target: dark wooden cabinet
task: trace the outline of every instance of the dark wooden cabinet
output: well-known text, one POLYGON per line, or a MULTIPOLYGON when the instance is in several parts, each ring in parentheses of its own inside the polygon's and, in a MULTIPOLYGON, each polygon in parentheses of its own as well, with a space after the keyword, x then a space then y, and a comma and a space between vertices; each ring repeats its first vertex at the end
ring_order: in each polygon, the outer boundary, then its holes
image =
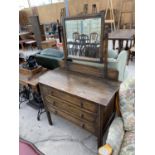
POLYGON ((104 79, 93 77, 72 71, 68 71, 64 69, 55 69, 57 70, 49 71, 39 78, 39 84, 42 96, 45 106, 48 118, 51 124, 51 117, 48 112, 53 112, 53 113, 61 116, 64 118, 69 120, 92 133, 98 137, 98 146, 102 146, 102 137, 108 126, 114 117, 115 111, 115 103, 116 95, 118 91, 119 87, 119 83, 117 82, 109 81, 104 79))

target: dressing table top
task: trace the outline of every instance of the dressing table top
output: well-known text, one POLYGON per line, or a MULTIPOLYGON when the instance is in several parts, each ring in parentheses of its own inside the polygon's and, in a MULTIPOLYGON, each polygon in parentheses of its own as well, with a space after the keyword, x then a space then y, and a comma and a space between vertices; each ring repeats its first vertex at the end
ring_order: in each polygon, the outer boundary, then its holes
POLYGON ((106 106, 109 102, 115 93, 118 91, 120 83, 108 80, 102 78, 98 78, 90 76, 75 72, 71 71, 63 70, 65 69, 58 68, 58 69, 51 71, 46 72, 46 73, 39 78, 39 83, 43 84, 61 91, 87 100, 106 106))

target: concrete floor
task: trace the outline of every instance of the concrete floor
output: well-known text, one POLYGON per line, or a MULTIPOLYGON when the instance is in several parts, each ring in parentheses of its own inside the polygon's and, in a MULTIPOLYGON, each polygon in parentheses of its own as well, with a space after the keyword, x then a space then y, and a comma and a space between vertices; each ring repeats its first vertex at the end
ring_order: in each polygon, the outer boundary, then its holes
MULTIPOLYGON (((48 119, 47 121, 46 113, 41 114, 41 120, 37 122, 37 110, 33 108, 26 104, 26 102, 21 105, 21 109, 19 111, 19 131, 20 137, 27 140, 31 142, 42 152, 46 155, 97 155, 97 138, 90 133, 85 130, 62 118, 51 113, 51 114, 53 121, 53 126, 48 125, 48 119)), ((128 66, 126 68, 126 77, 134 76, 135 74, 135 64, 134 62, 130 62, 128 66)), ((103 143, 105 142, 106 136, 103 139, 103 143)))

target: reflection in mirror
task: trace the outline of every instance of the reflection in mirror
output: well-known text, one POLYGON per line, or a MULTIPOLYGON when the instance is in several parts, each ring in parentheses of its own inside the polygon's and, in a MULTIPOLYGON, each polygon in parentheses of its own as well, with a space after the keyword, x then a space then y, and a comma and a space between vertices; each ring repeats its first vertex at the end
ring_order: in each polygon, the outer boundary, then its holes
POLYGON ((76 58, 83 59, 81 58, 88 59, 95 59, 99 61, 100 44, 101 32, 101 18, 97 17, 99 18, 78 19, 76 20, 66 20, 65 23, 66 31, 67 45, 68 53, 68 57, 72 58, 76 58))

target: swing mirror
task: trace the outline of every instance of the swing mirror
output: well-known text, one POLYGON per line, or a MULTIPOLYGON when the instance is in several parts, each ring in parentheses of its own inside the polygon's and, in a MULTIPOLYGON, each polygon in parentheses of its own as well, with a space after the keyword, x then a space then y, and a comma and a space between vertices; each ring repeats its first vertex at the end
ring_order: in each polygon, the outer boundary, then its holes
POLYGON ((103 45, 104 23, 104 14, 102 13, 103 14, 99 14, 88 16, 83 16, 77 17, 71 18, 73 17, 65 18, 64 21, 64 34, 66 46, 67 58, 85 61, 99 62, 103 62, 103 45))

